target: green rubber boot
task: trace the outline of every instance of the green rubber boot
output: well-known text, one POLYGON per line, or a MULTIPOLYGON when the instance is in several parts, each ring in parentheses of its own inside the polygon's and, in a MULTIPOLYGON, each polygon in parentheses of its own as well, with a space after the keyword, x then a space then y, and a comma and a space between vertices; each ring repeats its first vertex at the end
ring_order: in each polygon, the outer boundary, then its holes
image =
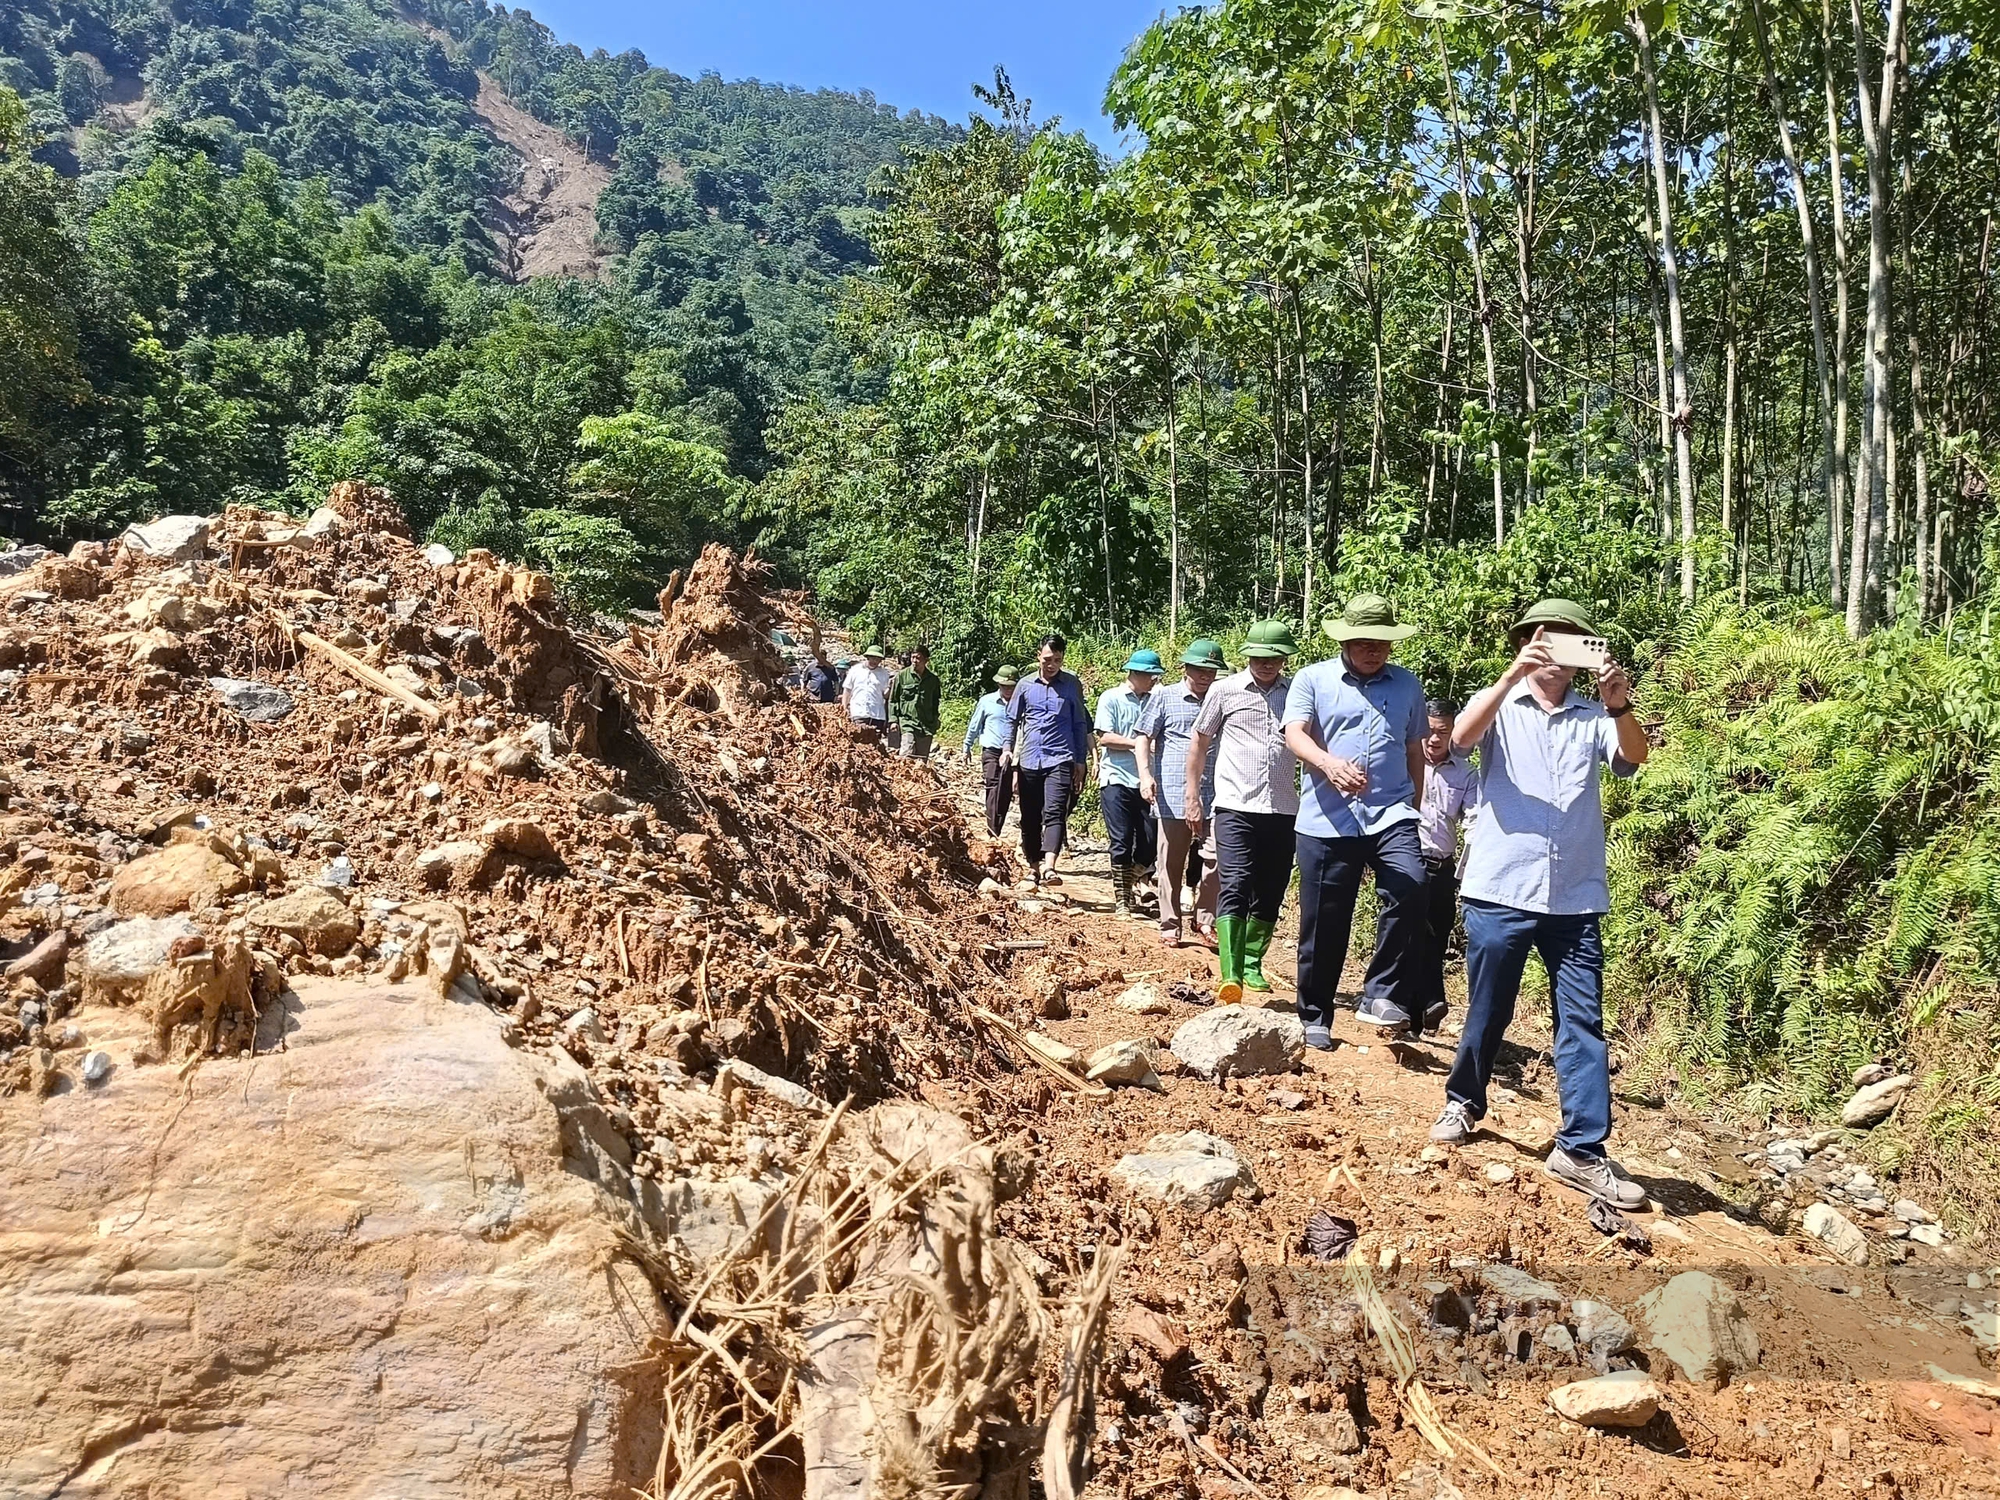
POLYGON ((1132 914, 1131 899, 1131 867, 1123 864, 1114 864, 1111 871, 1114 896, 1113 915, 1119 917, 1128 917, 1132 914))
POLYGON ((1244 921, 1244 939, 1243 982, 1246 989, 1256 992, 1270 992, 1273 986, 1262 972, 1261 963, 1274 937, 1275 923, 1247 917, 1244 921))
POLYGON ((1217 997, 1220 1004, 1236 1004, 1241 1001, 1244 989, 1244 930, 1246 918, 1223 916, 1217 919, 1215 930, 1219 949, 1219 979, 1217 997))

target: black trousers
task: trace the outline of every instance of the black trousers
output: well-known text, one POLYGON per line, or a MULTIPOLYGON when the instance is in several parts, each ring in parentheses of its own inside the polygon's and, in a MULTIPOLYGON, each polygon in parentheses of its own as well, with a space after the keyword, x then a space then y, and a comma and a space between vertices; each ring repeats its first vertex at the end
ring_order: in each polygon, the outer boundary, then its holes
POLYGON ((1100 804, 1109 837, 1111 863, 1115 865, 1151 867, 1157 856, 1157 829, 1154 824, 1152 805, 1146 802, 1137 788, 1114 784, 1100 787, 1100 804))
POLYGON ((1363 986, 1364 995, 1385 999, 1420 1018, 1424 1009, 1414 981, 1418 945, 1426 940, 1425 881, 1415 821, 1404 821, 1373 835, 1337 838, 1296 835, 1301 880, 1298 973, 1298 1011, 1303 1024, 1330 1026, 1349 944, 1354 909, 1364 870, 1374 870, 1379 911, 1374 949, 1363 986))
POLYGON ((1218 911, 1220 917, 1251 917, 1270 922, 1277 921, 1292 873, 1295 816, 1216 809, 1213 816, 1215 852, 1220 884, 1218 911))
POLYGON ((1033 769, 1022 767, 1018 769, 1018 793, 1023 854, 1030 864, 1039 864, 1044 857, 1053 858, 1061 853, 1066 844, 1067 824, 1079 769, 1077 762, 1064 763, 1033 769))
POLYGON ((982 748, 982 775, 984 791, 984 803, 989 836, 997 839, 1003 831, 1008 811, 1012 803, 1014 775, 1011 765, 1003 768, 1001 761, 1002 751, 991 748, 982 748))
POLYGON ((1412 992, 1419 1006, 1410 1013, 1420 1017, 1425 1009, 1446 999, 1444 976, 1448 946, 1457 921, 1458 878, 1454 859, 1423 855, 1422 862, 1426 878, 1421 903, 1425 917, 1420 935, 1420 950, 1413 969, 1412 992))

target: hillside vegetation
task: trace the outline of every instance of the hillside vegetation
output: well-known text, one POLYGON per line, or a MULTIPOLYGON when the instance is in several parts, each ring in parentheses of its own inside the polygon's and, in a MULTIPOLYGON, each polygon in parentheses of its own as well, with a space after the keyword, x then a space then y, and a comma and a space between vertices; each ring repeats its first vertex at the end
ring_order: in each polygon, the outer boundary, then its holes
POLYGON ((729 532, 739 490, 766 470, 765 429, 783 402, 808 389, 838 400, 853 383, 830 329, 835 287, 872 260, 862 228, 868 176, 903 150, 944 144, 953 131, 862 96, 675 75, 634 54, 584 56, 518 10, 445 2, 408 12, 360 0, 124 5, 33 0, 0 12, 0 82, 8 185, 25 212, 0 315, 35 330, 0 396, 0 490, 16 532, 83 535, 145 513, 320 493, 334 477, 390 482, 420 523, 456 540, 534 554, 592 602, 617 603, 697 537, 729 532), (571 206, 577 262, 608 258, 601 277, 540 279, 518 288, 520 217, 546 171, 489 128, 502 110, 564 143, 603 192, 571 206))

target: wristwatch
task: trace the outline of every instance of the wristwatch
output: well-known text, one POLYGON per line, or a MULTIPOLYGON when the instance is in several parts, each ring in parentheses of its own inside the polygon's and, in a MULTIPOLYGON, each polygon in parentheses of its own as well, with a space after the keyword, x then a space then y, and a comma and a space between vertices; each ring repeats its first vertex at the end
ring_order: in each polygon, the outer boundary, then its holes
POLYGON ((1616 709, 1606 709, 1607 716, 1615 719, 1630 714, 1635 706, 1629 698, 1623 707, 1616 709))

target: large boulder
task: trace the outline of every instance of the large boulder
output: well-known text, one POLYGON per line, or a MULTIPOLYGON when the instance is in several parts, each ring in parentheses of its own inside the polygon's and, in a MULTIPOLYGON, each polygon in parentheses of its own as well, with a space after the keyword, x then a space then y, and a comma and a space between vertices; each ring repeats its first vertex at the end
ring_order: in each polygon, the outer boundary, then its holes
POLYGON ((165 916, 181 911, 197 911, 220 904, 227 898, 249 889, 250 879, 240 867, 205 843, 183 842, 143 856, 121 867, 113 878, 108 899, 110 907, 121 915, 165 916))
POLYGON ((341 899, 322 888, 308 888, 252 907, 246 916, 250 927, 280 932, 297 939, 309 952, 330 956, 344 955, 359 937, 360 921, 341 899))
POLYGON ((1262 1192, 1248 1168, 1237 1158, 1234 1148, 1221 1138, 1199 1131, 1154 1135, 1142 1152, 1125 1155, 1110 1169, 1113 1180, 1143 1195, 1171 1206, 1187 1206, 1203 1211, 1221 1206, 1238 1193, 1254 1201, 1262 1192))
POLYGON ((183 561, 201 557, 206 550, 210 532, 209 520, 199 517, 179 515, 161 517, 149 523, 129 527, 120 539, 127 549, 144 556, 183 561))
POLYGON ((1679 1274, 1641 1299, 1636 1308, 1648 1332, 1647 1345, 1672 1361, 1688 1381, 1712 1388, 1725 1384, 1731 1376, 1756 1369, 1761 1353, 1758 1335, 1730 1287, 1707 1272, 1690 1271, 1679 1274))
POLYGON ((1825 1245, 1830 1252, 1850 1264, 1865 1265, 1870 1254, 1866 1234, 1843 1215, 1826 1203, 1816 1201, 1804 1211, 1802 1226, 1805 1233, 1825 1245))
POLYGON ((110 926, 90 937, 84 946, 78 967, 83 997, 87 1002, 119 1002, 144 985, 148 977, 168 962, 170 950, 179 942, 183 947, 198 946, 206 941, 199 928, 185 915, 176 914, 165 918, 137 917, 110 926))
POLYGON ((633 1494, 652 1477, 662 1417, 648 1389, 656 1294, 623 1250, 616 1200, 594 1183, 556 1099, 548 1060, 507 1047, 497 1015, 412 989, 308 980, 267 1014, 269 1047, 282 1027, 287 1049, 248 1059, 209 1057, 198 1072, 133 1066, 120 1011, 86 1011, 84 1025, 113 1061, 98 1084, 37 1100, 16 1096, 0 1114, 0 1344, 0 1494, 74 1496, 311 1494, 325 1500, 401 1495, 555 1496, 633 1494))
POLYGON ((1629 1428, 1643 1426, 1658 1412, 1663 1392, 1645 1371, 1629 1370, 1600 1376, 1560 1386, 1550 1393, 1549 1402, 1560 1415, 1585 1426, 1629 1428))
POLYGON ((1212 1079, 1244 1075, 1285 1073, 1297 1070, 1303 1060, 1305 1045, 1303 1026, 1294 1014, 1230 1004, 1210 1009, 1184 1023, 1175 1033, 1169 1047, 1188 1070, 1212 1079))
POLYGON ((1888 1118, 1902 1101, 1914 1082, 1912 1074, 1898 1074, 1869 1084, 1859 1089, 1843 1107, 1841 1121, 1844 1126, 1855 1128, 1868 1128, 1888 1118))

